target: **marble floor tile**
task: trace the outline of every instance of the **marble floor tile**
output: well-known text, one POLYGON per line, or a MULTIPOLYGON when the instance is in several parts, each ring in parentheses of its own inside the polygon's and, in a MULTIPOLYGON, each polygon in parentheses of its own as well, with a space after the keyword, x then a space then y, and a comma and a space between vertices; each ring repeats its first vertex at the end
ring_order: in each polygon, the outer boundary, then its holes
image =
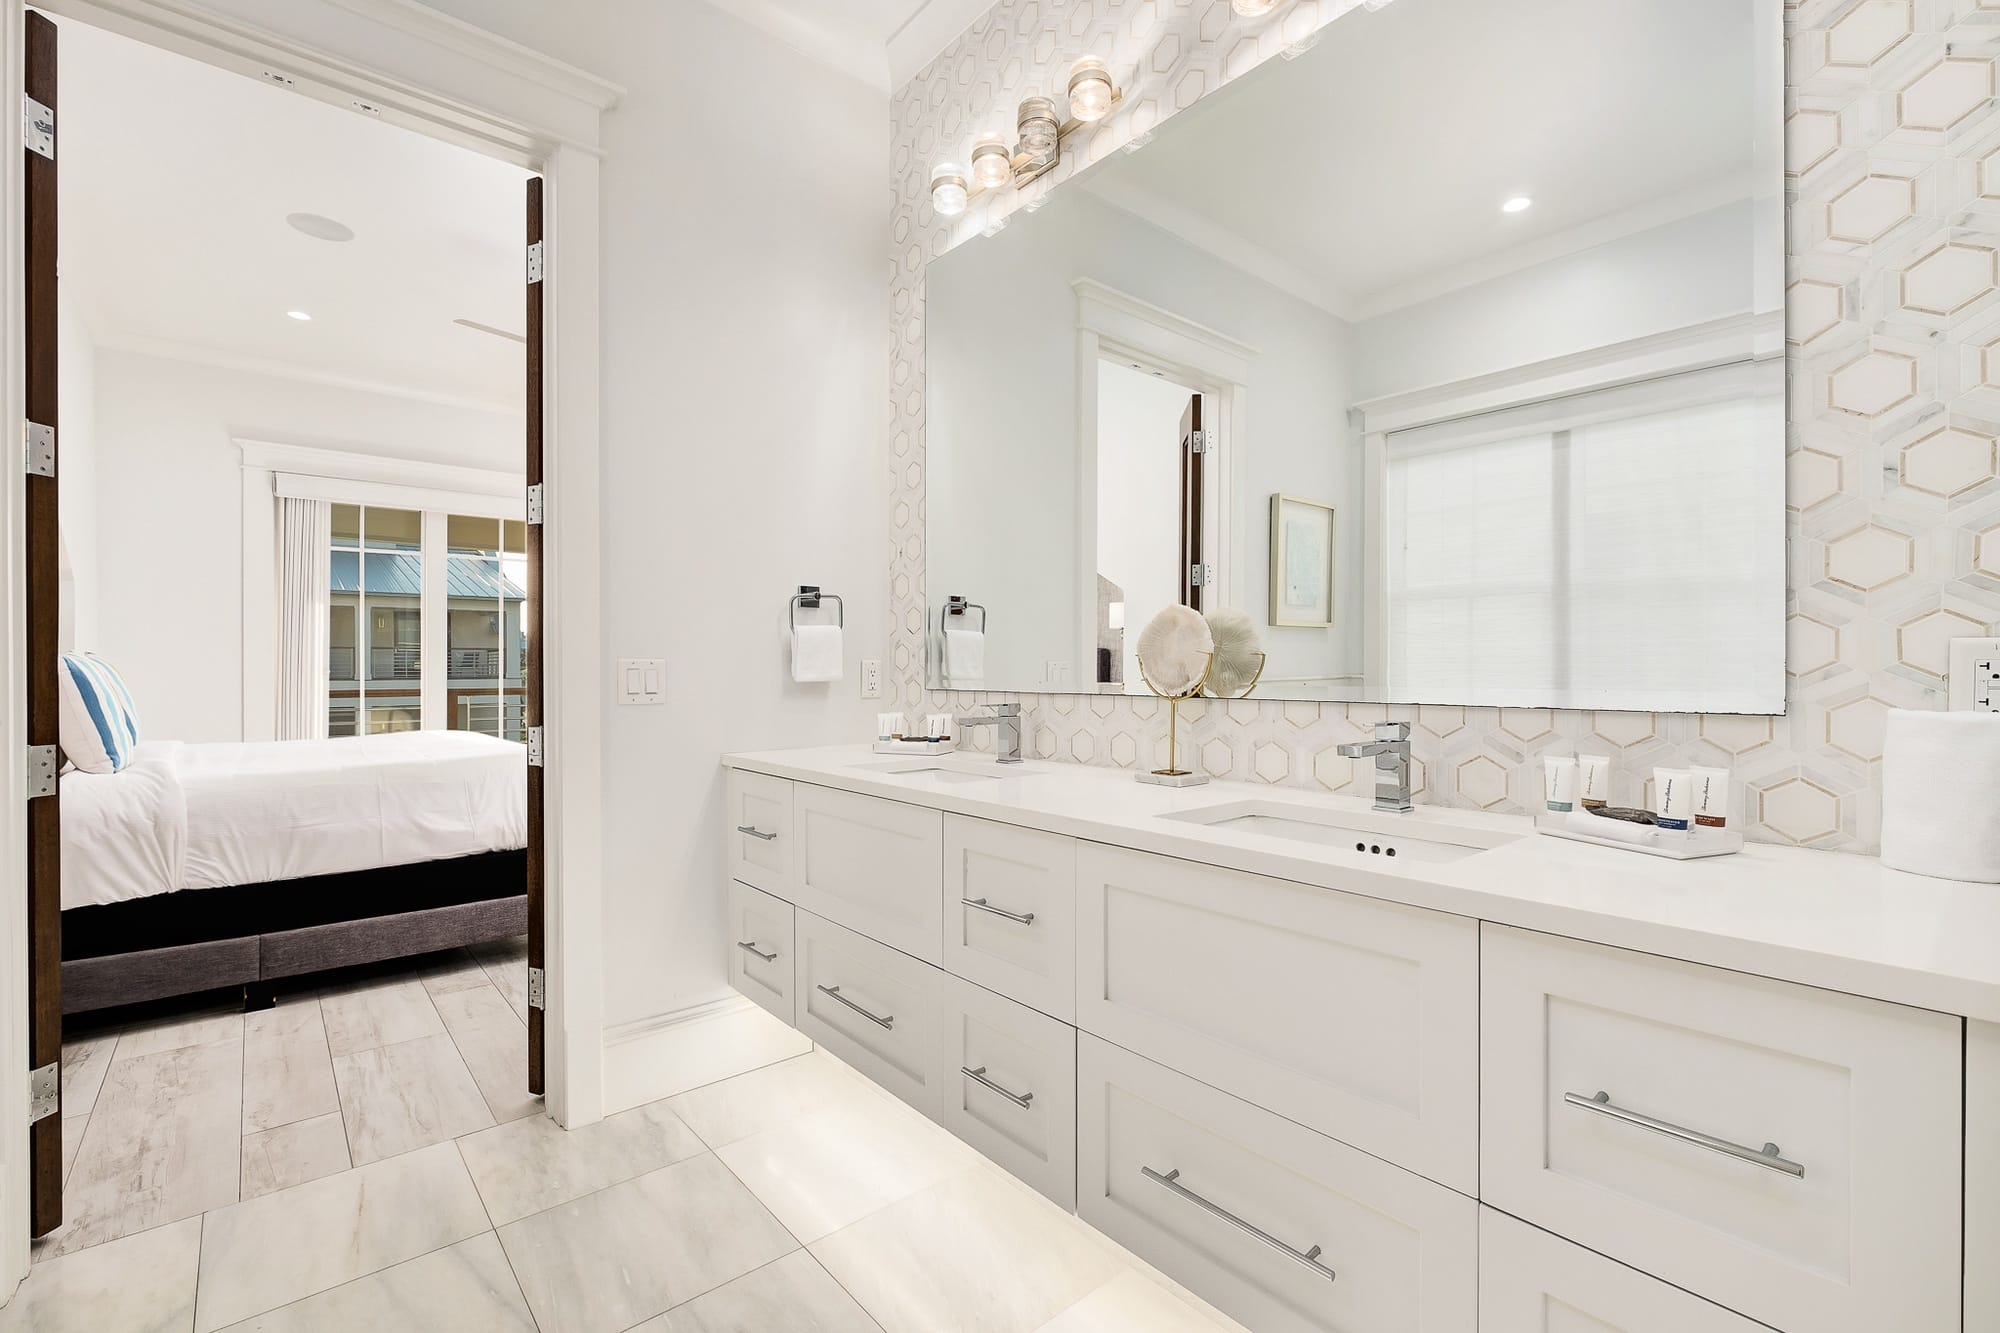
POLYGON ((895 1203, 810 1246, 813 1254, 888 1333, 931 1333, 945 1327, 965 1333, 1031 1333, 1126 1269, 1100 1235, 983 1163, 895 1203))
POLYGON ((334 1081, 331 1057, 317 998, 309 994, 245 1016, 243 1133, 247 1135, 338 1111, 339 1100, 334 1081))
POLYGON ((490 981, 502 994, 523 1022, 527 1022, 527 952, 525 938, 517 942, 485 947, 478 955, 490 981))
POLYGON ((433 1003, 496 1121, 505 1122, 543 1112, 544 1098, 527 1092, 527 1026, 494 987, 483 983, 477 987, 432 994, 433 1003))
POLYGON ((614 1333, 702 1294, 796 1249, 796 1242, 715 1157, 703 1154, 501 1227, 500 1237, 542 1333, 614 1333))
POLYGON ((242 1163, 239 1198, 248 1199, 349 1169, 351 1161, 341 1113, 337 1112, 249 1134, 242 1139, 242 1163))
POLYGON ((905 1106, 872 1097, 818 1112, 723 1146, 715 1152, 797 1238, 809 1243, 980 1162, 976 1152, 905 1106))
POLYGON ((494 1125, 494 1118, 451 1038, 441 1033, 335 1057, 333 1064, 351 1157, 358 1166, 494 1125))
POLYGON ((240 1160, 241 1042, 233 1039, 115 1059, 104 1080, 65 1186, 65 1226, 36 1244, 37 1255, 64 1254, 232 1203, 237 1197, 240 1160))
POLYGON ((195 1331, 207 1333, 489 1231, 485 1210, 454 1145, 443 1143, 218 1209, 204 1220, 195 1331))
POLYGON ((462 948, 449 951, 423 971, 421 978, 427 990, 434 995, 456 990, 491 985, 483 964, 471 951, 462 948))
POLYGON ((677 1095, 668 1104, 713 1149, 832 1107, 889 1096, 825 1053, 817 1050, 677 1095))
POLYGON ((879 1333, 878 1326, 807 1252, 801 1249, 640 1325, 633 1333, 879 1333))
POLYGON ((535 1333, 535 1325, 496 1237, 489 1232, 355 1280, 229 1327, 228 1333, 329 1333, 333 1330, 374 1330, 390 1333, 535 1333))
POLYGON ((62 1049, 60 1074, 62 1113, 66 1120, 88 1116, 111 1063, 119 1034, 117 1029, 111 1028, 64 1040, 62 1049))
POLYGON ((186 1333, 193 1323, 202 1218, 192 1217, 35 1265, 0 1315, 0 1333, 186 1333))
POLYGON ((495 1224, 502 1225, 704 1152, 702 1143, 664 1103, 652 1103, 568 1132, 544 1115, 525 1119, 459 1138, 459 1150, 495 1224))
POLYGON ((176 1049, 239 1039, 243 1033, 244 1017, 239 1004, 232 1003, 225 1007, 214 1007, 195 1013, 170 1015, 126 1025, 122 1030, 113 1058, 114 1062, 176 1049))
POLYGON ((372 979, 322 992, 320 1004, 325 1034, 331 1055, 337 1057, 442 1033, 444 1026, 422 982, 410 976, 372 979))
POLYGON ((66 1117, 62 1121, 62 1172, 66 1182, 73 1166, 87 1126, 87 1117, 66 1117))
POLYGON ((1245 1333, 1236 1322, 1214 1320, 1139 1272, 1127 1270, 1100 1287, 1041 1327, 1038 1333, 1245 1333))

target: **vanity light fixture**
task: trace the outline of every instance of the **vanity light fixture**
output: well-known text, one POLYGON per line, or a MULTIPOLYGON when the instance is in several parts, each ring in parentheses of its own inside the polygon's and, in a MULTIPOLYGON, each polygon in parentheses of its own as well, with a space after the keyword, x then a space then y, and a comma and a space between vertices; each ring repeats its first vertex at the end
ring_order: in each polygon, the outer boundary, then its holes
POLYGON ((933 208, 940 217, 956 217, 964 212, 971 198, 1009 186, 1024 187, 1059 163, 1062 139, 1078 127, 1103 120, 1123 97, 1103 59, 1085 55, 1071 66, 1064 93, 1070 118, 1064 121, 1057 99, 1033 95, 1019 103, 1012 147, 1003 133, 981 135, 970 152, 970 169, 949 161, 934 166, 930 187, 933 208))
POLYGON ((954 163, 937 164, 932 173, 930 187, 932 201, 935 212, 941 217, 954 217, 963 213, 967 206, 969 195, 964 169, 954 163))
POLYGON ((1501 210, 1505 213, 1512 214, 1523 212, 1532 206, 1532 199, 1525 195, 1515 195, 1505 200, 1501 206, 1501 210))

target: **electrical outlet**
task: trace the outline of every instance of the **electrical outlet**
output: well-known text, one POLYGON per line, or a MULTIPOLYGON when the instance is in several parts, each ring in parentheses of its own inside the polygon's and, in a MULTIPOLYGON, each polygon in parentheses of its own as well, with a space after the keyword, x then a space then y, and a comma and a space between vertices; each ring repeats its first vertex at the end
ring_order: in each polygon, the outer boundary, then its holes
POLYGON ((1051 686, 1068 686, 1070 678, 1070 664, 1067 660, 1050 659, 1045 661, 1043 684, 1051 686))
POLYGON ((864 699, 878 699, 882 697, 882 664, 880 659, 862 659, 860 666, 860 697, 864 699))
POLYGON ((1953 711, 1975 711, 2000 712, 2000 638, 1954 638, 1949 643, 1947 686, 1947 707, 1953 711))

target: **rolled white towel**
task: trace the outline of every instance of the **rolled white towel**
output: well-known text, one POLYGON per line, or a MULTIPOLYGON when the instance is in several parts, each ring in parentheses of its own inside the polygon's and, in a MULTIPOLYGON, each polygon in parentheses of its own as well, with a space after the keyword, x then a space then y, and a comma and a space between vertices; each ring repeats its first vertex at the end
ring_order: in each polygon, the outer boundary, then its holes
POLYGON ((2000 883, 2000 715, 1971 711, 1950 712, 1891 709, 1887 714, 1882 776, 1883 805, 1880 860, 1889 868, 1944 878, 2000 883))
POLYGON ((983 631, 948 627, 944 632, 945 648, 945 673, 947 686, 960 689, 981 685, 984 680, 985 635, 983 631))
POLYGON ((842 676, 843 634, 839 625, 801 625, 793 628, 792 672, 795 682, 819 682, 839 680, 842 676))

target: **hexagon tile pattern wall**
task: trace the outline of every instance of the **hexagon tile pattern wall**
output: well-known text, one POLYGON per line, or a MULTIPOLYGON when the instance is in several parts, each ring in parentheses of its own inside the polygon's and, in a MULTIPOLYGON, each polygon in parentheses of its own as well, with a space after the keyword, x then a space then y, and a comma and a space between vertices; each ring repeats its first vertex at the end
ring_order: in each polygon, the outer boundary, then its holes
MULTIPOLYGON (((1187 708, 1183 725, 1202 766, 1218 777, 1363 793, 1367 778, 1334 750, 1385 716, 1413 721, 1422 801, 1517 812, 1539 804, 1539 756, 1582 748, 1614 755, 1617 797, 1641 802, 1652 767, 1696 763, 1730 766, 1741 794, 1737 815, 1752 838, 1860 852, 1877 847, 1883 714, 1888 707, 1941 707, 1946 639, 1994 632, 2000 605, 2000 114, 1995 105, 2000 0, 1800 0, 1786 5, 1789 409, 1788 715, 1778 718, 1439 707, 1403 708, 1240 701, 1187 708)), ((1078 166, 1145 139, 1162 119, 1300 41, 1337 40, 1345 0, 1297 0, 1255 23, 1233 17, 1228 0, 1002 0, 898 92, 893 105, 891 657, 901 705, 912 712, 1012 698, 924 691, 924 264, 1000 218, 980 210, 1031 206, 1078 166), (981 128, 1007 120, 1021 96, 1053 90, 1072 60, 1088 52, 1104 57, 1128 81, 1120 110, 1066 148, 1065 164, 1019 198, 989 199, 949 225, 930 211, 926 179, 934 159, 964 153, 981 128)), ((1164 759, 1166 711, 1149 698, 1024 696, 1033 750, 1039 757, 1135 769, 1164 759)))

